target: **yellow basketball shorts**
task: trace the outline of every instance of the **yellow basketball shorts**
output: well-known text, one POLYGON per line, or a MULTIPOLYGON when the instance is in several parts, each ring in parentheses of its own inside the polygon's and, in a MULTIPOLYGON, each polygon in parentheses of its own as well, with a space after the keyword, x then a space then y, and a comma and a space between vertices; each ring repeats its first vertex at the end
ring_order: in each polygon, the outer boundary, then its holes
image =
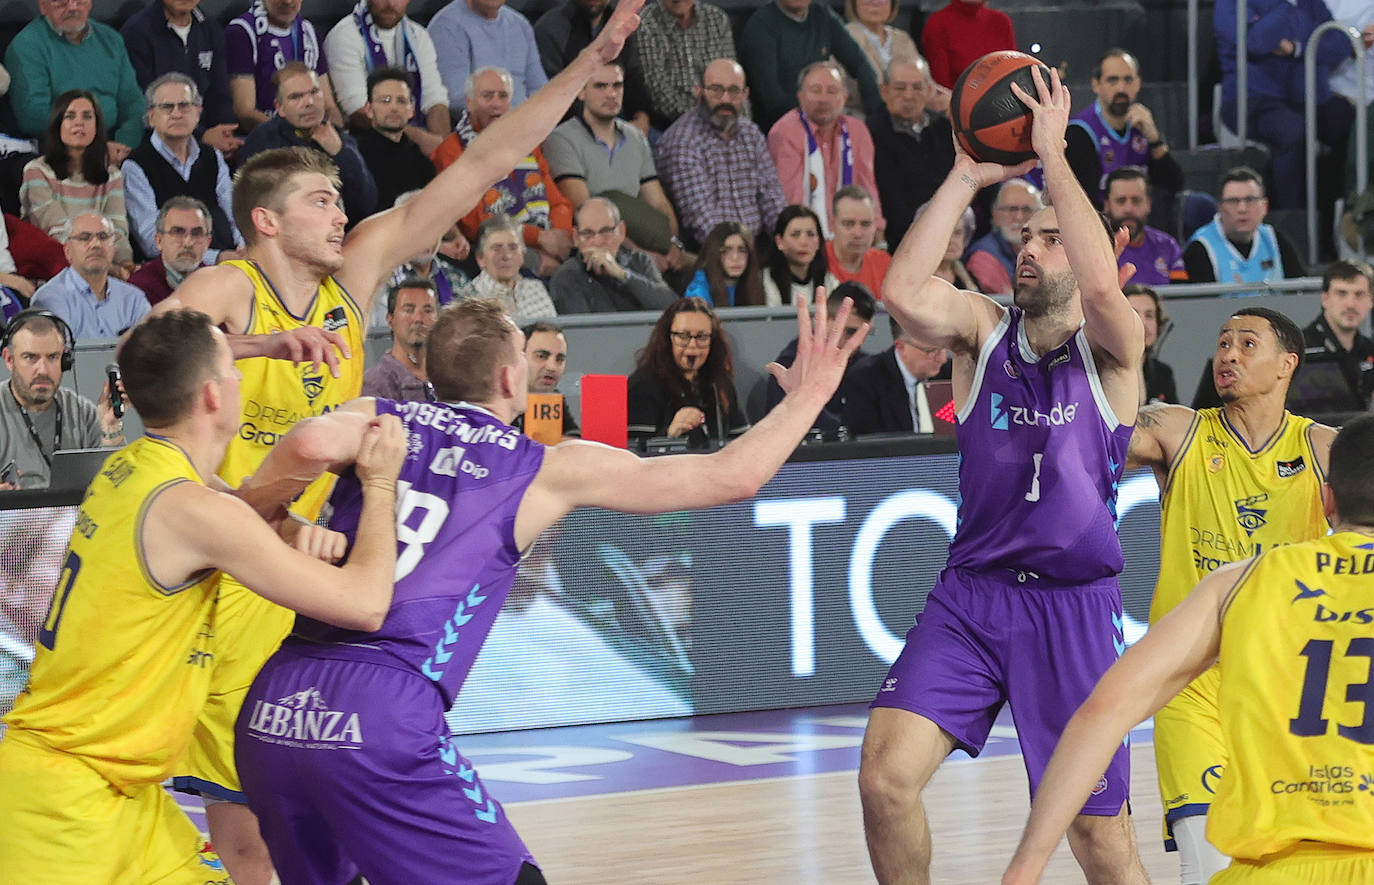
POLYGON ((78 758, 49 748, 30 733, 11 729, 0 743, 0 867, 6 882, 54 885, 208 885, 232 885, 223 865, 172 797, 159 783, 140 787, 128 796, 78 758))
POLYGON ((1172 832, 1172 821, 1195 815, 1205 815, 1210 807, 1226 762, 1218 711, 1219 669, 1214 666, 1199 676, 1154 716, 1154 746, 1161 797, 1164 809, 1164 839, 1166 850, 1176 850, 1172 832))
POLYGON ((176 789, 241 803, 245 803, 234 761, 234 726, 248 688, 267 659, 274 653, 294 624, 294 612, 264 599, 226 575, 221 579, 216 612, 214 641, 215 655, 208 698, 196 725, 182 772, 172 780, 176 789))
POLYGON ((1211 878, 1210 885, 1374 885, 1374 852, 1342 846, 1331 846, 1318 843, 1304 843, 1287 851, 1268 856, 1258 861, 1233 860, 1231 865, 1211 878))

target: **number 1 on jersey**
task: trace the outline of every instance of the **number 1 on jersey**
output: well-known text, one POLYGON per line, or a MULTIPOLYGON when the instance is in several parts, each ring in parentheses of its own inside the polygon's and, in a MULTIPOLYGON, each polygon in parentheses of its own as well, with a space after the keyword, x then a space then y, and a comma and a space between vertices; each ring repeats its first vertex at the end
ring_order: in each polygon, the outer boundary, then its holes
POLYGON ((1040 476, 1043 457, 1043 453, 1036 453, 1032 455, 1034 471, 1030 489, 1025 495, 1023 499, 1029 502, 1038 502, 1040 499, 1040 476))

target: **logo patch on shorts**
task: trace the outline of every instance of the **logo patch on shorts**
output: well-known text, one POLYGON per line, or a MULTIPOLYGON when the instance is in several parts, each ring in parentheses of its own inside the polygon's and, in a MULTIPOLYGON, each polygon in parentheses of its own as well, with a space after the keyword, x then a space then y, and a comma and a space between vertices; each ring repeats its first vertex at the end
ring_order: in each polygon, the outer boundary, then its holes
POLYGON ((215 871, 224 871, 224 864, 212 847, 211 843, 204 842, 198 853, 198 859, 201 864, 215 871))
POLYGON ((889 692, 894 691, 899 680, 895 677, 888 677, 884 682, 879 692, 889 692))
POLYGON ((1105 775, 1100 778, 1092 790, 1091 795, 1095 796, 1100 795, 1107 790, 1109 783, 1108 779, 1105 775))
POLYGON ((309 749, 358 749, 363 743, 359 713, 331 710, 316 687, 312 687, 278 699, 275 703, 261 700, 255 701, 248 728, 255 736, 270 742, 309 749))

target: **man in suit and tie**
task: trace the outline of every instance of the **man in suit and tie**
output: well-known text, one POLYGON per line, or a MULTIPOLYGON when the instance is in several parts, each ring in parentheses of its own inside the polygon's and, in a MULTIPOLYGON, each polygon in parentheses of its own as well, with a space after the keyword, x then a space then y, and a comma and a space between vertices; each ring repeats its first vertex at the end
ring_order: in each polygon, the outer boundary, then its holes
POLYGON ((943 348, 926 346, 907 335, 896 322, 889 317, 894 344, 886 350, 857 361, 844 380, 844 423, 851 435, 891 432, 933 433, 934 420, 926 394, 925 382, 949 377, 948 354, 943 348))

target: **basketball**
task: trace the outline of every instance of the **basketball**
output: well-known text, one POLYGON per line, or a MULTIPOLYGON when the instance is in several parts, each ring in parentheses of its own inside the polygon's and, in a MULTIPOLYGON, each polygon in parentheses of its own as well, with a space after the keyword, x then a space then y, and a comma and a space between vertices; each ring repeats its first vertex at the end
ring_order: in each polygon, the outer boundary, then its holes
POLYGON ((1050 70, 1035 57, 1016 51, 998 51, 984 55, 967 68, 955 83, 951 101, 950 116, 954 131, 961 146, 975 161, 1014 165, 1035 156, 1031 143, 1032 111, 1010 90, 1010 84, 1016 81, 1031 97, 1037 94, 1030 69, 1039 66, 1044 84, 1050 84, 1050 70))

